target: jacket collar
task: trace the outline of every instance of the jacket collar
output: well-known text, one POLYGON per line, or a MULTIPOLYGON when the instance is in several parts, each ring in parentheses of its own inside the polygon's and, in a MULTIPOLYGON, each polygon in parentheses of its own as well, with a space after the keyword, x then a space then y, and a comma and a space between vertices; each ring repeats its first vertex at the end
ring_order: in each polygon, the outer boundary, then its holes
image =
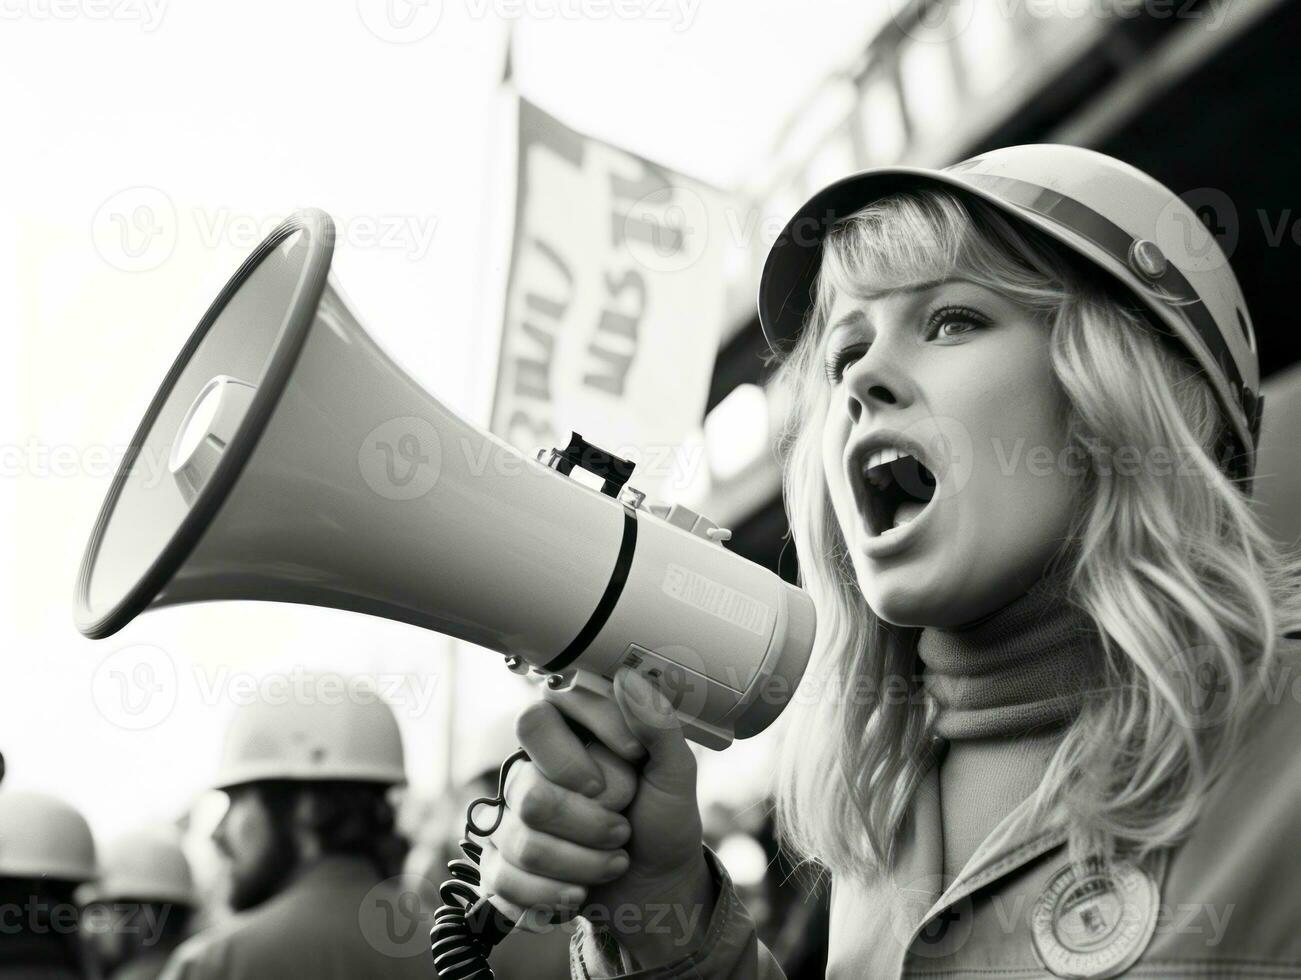
POLYGON ((1068 835, 1063 807, 1058 804, 1042 819, 1034 820, 1031 798, 1017 805, 992 831, 952 882, 943 883, 941 843, 943 839, 938 794, 938 766, 929 770, 924 785, 925 795, 919 787, 914 825, 921 836, 910 844, 908 866, 903 872, 914 880, 935 883, 929 892, 929 907, 913 923, 907 949, 911 948, 931 922, 974 893, 1064 844, 1068 835))

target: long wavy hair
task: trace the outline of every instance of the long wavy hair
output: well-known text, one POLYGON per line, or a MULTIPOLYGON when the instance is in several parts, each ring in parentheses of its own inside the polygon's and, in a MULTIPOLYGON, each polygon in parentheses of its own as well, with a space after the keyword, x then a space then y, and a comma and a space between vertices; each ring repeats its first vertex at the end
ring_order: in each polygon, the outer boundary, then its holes
POLYGON ((1135 857, 1177 843, 1191 828, 1210 787, 1246 737, 1252 708, 1265 697, 1283 659, 1281 636, 1301 628, 1301 560, 1278 547, 1256 517, 1241 481, 1230 475, 1231 431, 1213 392, 1197 368, 1119 287, 1030 227, 1012 221, 981 202, 938 189, 894 194, 839 222, 828 234, 809 321, 778 370, 777 381, 789 407, 781 443, 784 494, 804 585, 816 604, 820 625, 805 681, 814 696, 796 698, 784 717, 775 788, 780 839, 806 869, 868 878, 893 865, 916 790, 930 764, 934 710, 921 691, 916 646, 920 628, 895 627, 876 617, 861 593, 825 484, 819 443, 831 393, 818 352, 837 291, 863 296, 954 275, 991 288, 1027 308, 1048 332, 1053 376, 1068 400, 1068 446, 1086 461, 1132 446, 1144 461, 1164 452, 1178 467, 1080 466, 1073 522, 1057 562, 1070 600, 1090 616, 1100 635, 1105 672, 1099 689, 1066 731, 1030 803, 1038 820, 1060 806, 1066 815, 1071 857, 1122 851, 1135 857))

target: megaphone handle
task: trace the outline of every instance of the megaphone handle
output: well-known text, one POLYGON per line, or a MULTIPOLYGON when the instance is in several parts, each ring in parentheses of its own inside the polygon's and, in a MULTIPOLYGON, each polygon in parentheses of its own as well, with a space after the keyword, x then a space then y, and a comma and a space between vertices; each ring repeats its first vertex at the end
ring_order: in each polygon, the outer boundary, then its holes
MULTIPOLYGON (((479 897, 477 889, 481 882, 480 863, 483 847, 471 839, 471 835, 486 838, 496 831, 503 819, 505 810, 504 789, 510 768, 517 762, 529 760, 527 752, 520 748, 500 765, 495 796, 477 798, 467 807, 465 836, 458 843, 465 858, 449 861, 448 868, 451 878, 440 885, 440 897, 443 903, 435 913, 435 922, 430 934, 431 948, 437 975, 448 980, 491 980, 494 974, 488 962, 489 951, 509 934, 517 923, 495 906, 487 896, 479 897), (490 826, 480 826, 475 819, 475 809, 482 805, 493 806, 498 811, 490 826)), ((585 726, 570 717, 565 720, 584 745, 592 744, 597 737, 585 726)))

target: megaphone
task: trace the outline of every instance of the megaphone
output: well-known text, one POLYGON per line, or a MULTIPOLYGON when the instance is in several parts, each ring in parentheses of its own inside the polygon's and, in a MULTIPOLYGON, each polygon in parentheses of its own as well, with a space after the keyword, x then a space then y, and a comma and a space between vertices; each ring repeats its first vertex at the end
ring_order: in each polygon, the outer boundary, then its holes
POLYGON ((92 639, 110 636, 147 608, 211 600, 273 600, 353 610, 429 628, 503 654, 512 670, 541 672, 552 687, 580 686, 609 696, 615 671, 627 665, 646 673, 674 703, 690 738, 716 749, 764 730, 788 703, 805 669, 816 629, 813 605, 806 593, 723 546, 728 533, 684 507, 651 505, 628 484, 634 465, 575 436, 566 447, 548 447, 534 460, 452 413, 389 358, 361 326, 330 274, 335 229, 326 213, 307 209, 286 219, 249 256, 211 304, 154 396, 112 483, 85 551, 75 595, 77 626, 92 639), (575 478, 575 469, 590 471, 592 485, 575 478))

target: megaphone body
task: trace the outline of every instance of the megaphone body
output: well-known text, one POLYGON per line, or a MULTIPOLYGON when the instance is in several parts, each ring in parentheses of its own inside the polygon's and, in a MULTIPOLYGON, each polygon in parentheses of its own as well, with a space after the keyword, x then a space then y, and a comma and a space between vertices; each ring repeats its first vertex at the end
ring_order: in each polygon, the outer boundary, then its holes
POLYGON ((545 673, 553 686, 576 684, 608 694, 612 675, 625 664, 649 674, 672 699, 691 738, 716 748, 763 730, 789 701, 807 662, 814 634, 814 607, 805 593, 723 546, 724 533, 685 508, 651 507, 625 483, 631 465, 576 438, 566 448, 533 460, 451 412, 392 361, 362 328, 329 274, 334 226, 322 211, 303 211, 284 222, 248 258, 205 314, 148 409, 108 494, 83 559, 76 598, 78 628, 93 638, 110 636, 147 607, 211 600, 250 599, 303 603, 368 613, 445 633, 506 655, 512 669, 545 673), (596 470, 600 489, 573 478, 575 466, 596 470))

